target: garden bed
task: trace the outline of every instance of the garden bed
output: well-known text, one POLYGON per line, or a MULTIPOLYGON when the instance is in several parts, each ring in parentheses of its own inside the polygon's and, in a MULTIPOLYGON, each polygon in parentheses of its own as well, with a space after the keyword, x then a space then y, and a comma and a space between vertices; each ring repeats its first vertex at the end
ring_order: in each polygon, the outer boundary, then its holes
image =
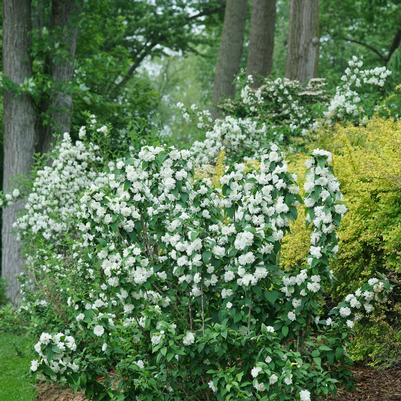
MULTIPOLYGON (((327 401, 401 401, 401 368, 396 368, 380 370, 371 368, 361 367, 355 367, 353 372, 356 382, 356 387, 354 391, 350 392, 340 389, 337 396, 329 398, 327 401)), ((38 396, 37 401, 86 401, 85 397, 79 393, 74 393, 67 389, 61 389, 54 385, 42 384, 38 386, 38 396)))
POLYGON ((379 370, 377 369, 362 367, 352 368, 356 384, 354 391, 350 392, 340 389, 338 393, 337 397, 329 399, 329 401, 401 401, 401 368, 396 368, 379 370))

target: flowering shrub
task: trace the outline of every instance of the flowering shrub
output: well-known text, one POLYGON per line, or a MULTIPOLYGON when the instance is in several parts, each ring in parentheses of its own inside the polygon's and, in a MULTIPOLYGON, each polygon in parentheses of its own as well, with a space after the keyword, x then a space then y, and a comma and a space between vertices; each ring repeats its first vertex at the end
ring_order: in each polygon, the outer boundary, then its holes
MULTIPOLYGON (((273 80, 267 78, 261 86, 255 90, 252 86, 253 81, 251 76, 246 79, 237 99, 227 101, 221 107, 229 115, 244 119, 251 118, 266 125, 267 139, 279 143, 295 145, 303 145, 304 137, 311 131, 315 131, 319 126, 332 125, 337 122, 351 122, 355 124, 365 123, 371 117, 378 107, 381 95, 381 90, 392 72, 385 67, 378 67, 370 69, 363 69, 363 61, 354 56, 349 62, 348 66, 335 90, 335 94, 331 96, 325 85, 325 80, 314 78, 304 85, 298 82, 280 78, 273 80)), ((396 105, 387 102, 389 106, 394 109, 396 105)), ((385 106, 381 106, 382 112, 385 106)), ((391 113, 396 116, 395 111, 391 113)))
POLYGON ((255 90, 252 87, 253 79, 250 75, 245 82, 241 90, 239 99, 235 100, 229 100, 222 106, 223 110, 232 115, 244 118, 251 117, 268 125, 271 138, 278 142, 288 142, 290 137, 303 136, 314 124, 317 119, 321 114, 321 104, 327 97, 324 80, 320 79, 312 79, 305 87, 297 81, 292 81, 285 78, 278 78, 274 80, 266 79, 263 85, 255 90))
POLYGON ((271 140, 268 134, 266 126, 253 119, 249 118, 244 119, 228 116, 223 119, 217 119, 207 132, 203 141, 195 141, 190 150, 194 153, 196 164, 201 166, 214 163, 219 153, 224 150, 228 160, 232 162, 235 161, 241 161, 245 158, 254 158, 261 154, 271 140))
MULTIPOLYGON (((40 340, 34 348, 38 355, 31 367, 39 376, 84 389, 91 399, 146 400, 308 400, 335 391, 336 382, 345 376, 347 331, 363 311, 367 313, 386 297, 390 284, 384 279, 376 280, 332 310, 324 302, 324 295, 332 283, 328 261, 337 251, 336 230, 345 211, 337 182, 330 167, 331 154, 315 149, 308 164, 305 203, 307 216, 312 232, 308 258, 290 273, 280 267, 281 243, 301 201, 295 175, 289 174, 287 164, 277 145, 265 146, 256 159, 220 166, 213 179, 197 174, 200 152, 163 147, 146 147, 124 158, 108 161, 84 134, 81 141, 73 144, 66 135, 56 149, 53 162, 37 173, 26 211, 17 224, 29 254, 24 288, 25 300, 23 307, 30 316, 40 340), (44 181, 44 170, 50 178, 44 181)), ((239 132, 248 129, 256 133, 258 128, 249 121, 227 119, 219 123, 226 138, 233 127, 239 132)), ((244 144, 251 139, 243 135, 244 144)), ((235 146, 229 140, 225 147, 235 146)))
POLYGON ((362 120, 366 120, 373 114, 374 108, 377 102, 377 97, 374 93, 369 95, 369 87, 383 87, 387 79, 392 72, 385 67, 378 67, 370 69, 362 69, 363 65, 362 60, 354 56, 348 63, 348 66, 341 78, 342 83, 336 88, 336 92, 333 98, 332 98, 324 115, 327 120, 330 124, 339 120, 351 121, 357 123, 362 120))

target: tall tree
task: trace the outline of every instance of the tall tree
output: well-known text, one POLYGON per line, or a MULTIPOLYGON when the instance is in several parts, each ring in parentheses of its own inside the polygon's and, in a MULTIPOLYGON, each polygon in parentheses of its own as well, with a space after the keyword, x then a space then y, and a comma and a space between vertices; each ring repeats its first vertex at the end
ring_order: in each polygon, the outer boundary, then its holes
POLYGON ((293 80, 298 80, 303 83, 317 75, 319 54, 319 0, 290 0, 290 16, 289 25, 288 50, 286 68, 286 77, 293 80))
POLYGON ((70 82, 73 78, 75 57, 78 31, 78 23, 77 19, 80 6, 80 1, 76 0, 53 0, 51 6, 51 10, 50 31, 52 32, 53 42, 58 45, 53 47, 53 51, 48 61, 50 73, 52 81, 52 89, 47 106, 48 108, 47 112, 49 116, 49 124, 41 131, 39 149, 42 151, 48 151, 54 139, 54 133, 58 133, 69 132, 71 127, 72 109, 72 96, 67 87, 70 82))
POLYGON ((225 98, 234 96, 235 88, 234 80, 239 71, 243 49, 245 24, 247 11, 247 0, 227 0, 225 12, 223 30, 216 69, 213 93, 213 101, 215 106, 225 98))
POLYGON ((247 74, 254 76, 254 86, 259 86, 263 78, 270 74, 273 62, 274 38, 276 14, 276 0, 253 0, 252 7, 249 47, 249 51, 247 63, 247 74))
MULTIPOLYGON (((29 174, 32 166, 35 143, 35 112, 32 100, 28 94, 18 91, 18 86, 31 77, 32 73, 30 54, 31 0, 3 0, 3 70, 6 77, 15 86, 15 90, 7 90, 4 95, 4 138, 3 189, 6 193, 12 190, 15 177, 29 174)), ((13 225, 17 213, 23 206, 23 202, 19 201, 14 204, 3 209, 2 216, 3 220, 2 233, 2 276, 7 280, 7 295, 14 303, 18 297, 18 289, 17 274, 22 270, 22 262, 19 243, 13 231, 13 225)))

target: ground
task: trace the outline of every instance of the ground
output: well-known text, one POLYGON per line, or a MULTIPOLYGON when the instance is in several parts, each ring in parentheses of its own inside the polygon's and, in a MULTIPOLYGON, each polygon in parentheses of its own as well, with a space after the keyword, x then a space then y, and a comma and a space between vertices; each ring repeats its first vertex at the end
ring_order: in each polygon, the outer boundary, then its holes
POLYGON ((12 333, 0 333, 0 401, 32 401, 35 397, 35 389, 34 385, 31 381, 29 370, 30 362, 32 358, 32 342, 27 336, 21 335, 16 335, 12 333))
MULTIPOLYGON (((5 333, 0 333, 0 378, 0 401, 85 401, 85 398, 80 394, 73 394, 70 390, 60 389, 58 386, 42 384, 37 386, 36 391, 29 373, 30 360, 32 359, 32 340, 23 335, 18 336, 13 334, 5 333)), ((326 401, 401 401, 401 367, 381 370, 365 367, 355 367, 353 371, 356 382, 356 386, 355 391, 348 393, 340 389, 337 396, 326 401)))
POLYGON ((354 377, 356 382, 356 387, 354 391, 348 393, 344 391, 340 390, 336 398, 332 399, 328 401, 401 401, 401 368, 396 368, 380 370, 367 367, 355 367, 353 370, 354 377))

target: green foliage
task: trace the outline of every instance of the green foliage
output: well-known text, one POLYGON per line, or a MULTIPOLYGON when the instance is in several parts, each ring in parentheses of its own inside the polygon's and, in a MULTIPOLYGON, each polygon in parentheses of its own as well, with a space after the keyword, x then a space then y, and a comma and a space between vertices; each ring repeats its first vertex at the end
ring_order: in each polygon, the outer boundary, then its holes
POLYGON ((27 321, 23 319, 22 314, 18 311, 11 304, 8 304, 0 306, 0 333, 7 333, 22 334, 26 332, 27 328, 27 321))
MULTIPOLYGON (((331 150, 334 156, 334 169, 341 183, 348 211, 339 230, 339 253, 331 265, 336 277, 334 298, 340 298, 372 274, 383 273, 389 277, 395 286, 386 307, 381 309, 372 323, 364 322, 358 325, 351 353, 356 360, 368 359, 373 363, 386 365, 397 362, 397 353, 401 346, 400 340, 401 324, 399 317, 400 301, 401 254, 400 250, 401 232, 400 218, 401 212, 401 122, 390 119, 374 118, 365 126, 354 127, 337 125, 334 130, 329 129, 319 132, 318 145, 331 150)), ((284 264, 289 268, 296 266, 306 253, 304 244, 308 236, 308 230, 301 222, 293 224, 293 232, 287 237, 282 258, 284 264)), ((295 163, 290 167, 294 171, 303 173, 304 168, 300 159, 295 159, 295 163)))
POLYGON ((0 307, 6 304, 7 303, 6 290, 6 283, 4 279, 0 278, 0 307))

